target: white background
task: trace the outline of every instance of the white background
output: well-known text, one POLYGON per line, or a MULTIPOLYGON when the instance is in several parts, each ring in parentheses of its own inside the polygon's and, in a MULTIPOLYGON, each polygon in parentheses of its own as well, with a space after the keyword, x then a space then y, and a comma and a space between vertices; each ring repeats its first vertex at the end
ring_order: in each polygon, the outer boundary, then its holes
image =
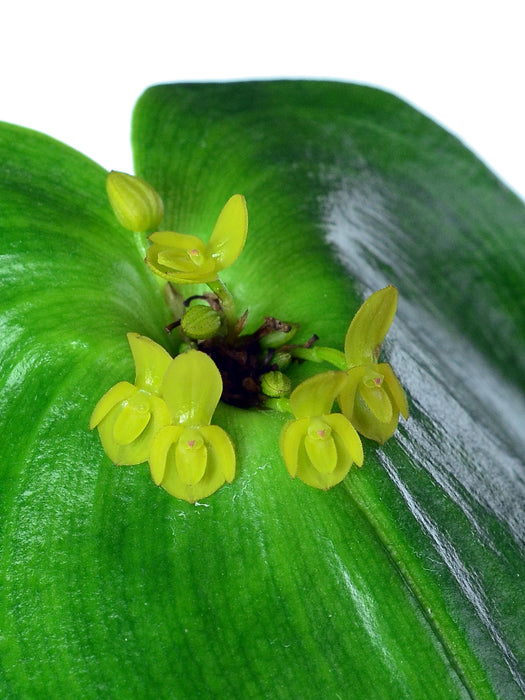
POLYGON ((316 0, 308 2, 229 0, 221 2, 144 0, 140 1, 40 2, 19 0, 0 11, 0 120, 21 124, 49 134, 81 150, 108 169, 132 170, 129 137, 130 114, 135 100, 148 85, 165 82, 292 77, 330 78, 368 84, 396 93, 438 121, 472 148, 511 188, 525 198, 524 10, 524 0, 419 2, 408 0, 390 1, 316 0))

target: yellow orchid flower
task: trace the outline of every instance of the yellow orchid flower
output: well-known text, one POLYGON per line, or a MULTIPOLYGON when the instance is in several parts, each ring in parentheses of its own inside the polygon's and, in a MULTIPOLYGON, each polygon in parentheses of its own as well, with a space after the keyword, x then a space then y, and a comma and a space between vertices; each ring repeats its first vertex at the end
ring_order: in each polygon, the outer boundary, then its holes
POLYGON ((392 323, 397 307, 397 290, 391 285, 372 294, 363 304, 355 315, 346 334, 344 352, 348 368, 348 380, 339 394, 337 399, 342 412, 352 423, 360 434, 382 444, 396 431, 400 413, 407 420, 409 411, 405 393, 389 364, 377 362, 382 342, 392 323))
POLYGON ((151 474, 155 483, 162 486, 172 495, 192 503, 211 495, 226 482, 230 483, 235 475, 235 452, 230 438, 221 427, 209 424, 222 394, 222 380, 218 369, 209 356, 197 350, 191 350, 173 359, 162 380, 162 393, 169 408, 173 424, 161 428, 153 439, 149 459, 151 474))
POLYGON ((341 391, 347 380, 345 372, 332 371, 316 375, 304 381, 290 395, 290 408, 296 418, 283 427, 280 438, 280 449, 287 469, 292 478, 298 477, 310 486, 326 490, 341 482, 347 474, 353 463, 362 466, 363 460, 363 450, 360 438, 351 423, 344 415, 330 412, 336 396, 341 391))
POLYGON ((218 272, 232 264, 242 252, 246 239, 248 223, 247 209, 244 197, 237 193, 229 199, 220 213, 208 243, 204 244, 198 237, 169 231, 163 231, 152 234, 149 238, 152 243, 146 254, 146 263, 154 273, 176 284, 210 283, 218 279, 218 272))
POLYGON ((152 438, 162 426, 169 424, 171 418, 169 410, 161 396, 161 387, 162 379, 172 359, 168 352, 152 340, 136 333, 128 333, 127 336, 134 360, 136 375, 134 384, 124 381, 117 383, 99 400, 92 413, 89 425, 90 429, 98 428, 100 438, 104 449, 109 458, 117 465, 135 465, 147 461, 152 438))

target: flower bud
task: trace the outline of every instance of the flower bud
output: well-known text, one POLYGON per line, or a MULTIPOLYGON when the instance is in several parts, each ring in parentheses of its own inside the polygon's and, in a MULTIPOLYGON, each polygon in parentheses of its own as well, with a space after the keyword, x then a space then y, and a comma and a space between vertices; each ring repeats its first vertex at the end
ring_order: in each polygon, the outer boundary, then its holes
POLYGON ((277 348, 290 342, 299 328, 299 324, 295 324, 278 321, 274 321, 276 329, 263 336, 260 340, 261 347, 266 348, 277 348))
POLYGON ((213 337, 219 332, 221 325, 221 317, 217 312, 207 305, 197 305, 189 308, 182 318, 180 323, 183 333, 189 338, 197 340, 204 340, 213 337))
POLYGON ((280 370, 286 369, 291 364, 292 360, 292 356, 290 352, 284 351, 277 351, 272 357, 272 364, 277 366, 280 370))
POLYGON ((121 225, 129 231, 138 232, 145 232, 157 228, 162 220, 164 212, 162 200, 157 192, 145 181, 135 176, 112 170, 108 175, 106 182, 106 188, 110 204, 116 217, 121 225))
POLYGON ((267 396, 273 398, 280 398, 286 396, 290 392, 291 386, 291 382, 289 378, 280 371, 271 371, 261 376, 261 391, 267 396))

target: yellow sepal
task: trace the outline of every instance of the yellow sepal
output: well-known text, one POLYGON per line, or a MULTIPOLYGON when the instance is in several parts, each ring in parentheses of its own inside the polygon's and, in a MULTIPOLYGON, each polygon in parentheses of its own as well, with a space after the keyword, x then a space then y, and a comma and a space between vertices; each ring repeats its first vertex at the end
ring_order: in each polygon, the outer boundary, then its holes
POLYGON ((235 477, 236 461, 234 447, 230 437, 220 426, 213 425, 203 426, 200 429, 208 447, 208 458, 210 469, 219 471, 223 476, 226 482, 231 483, 235 477))
POLYGON ((135 366, 135 385, 139 388, 160 395, 162 379, 172 359, 170 355, 164 348, 154 341, 147 337, 134 333, 127 333, 127 337, 133 357, 135 366))
POLYGON ((390 365, 386 363, 382 363, 378 365, 378 370, 384 375, 384 384, 391 396, 393 404, 402 416, 406 419, 408 419, 409 413, 409 408, 407 398, 404 390, 390 365))
POLYGON ((129 398, 136 390, 135 386, 129 382, 125 381, 121 381, 109 389, 101 398, 97 403, 91 415, 89 426, 91 431, 105 418, 112 408, 129 398))
POLYGON ((173 359, 165 373, 162 383, 162 394, 171 412, 172 418, 174 423, 200 426, 209 424, 222 394, 223 383, 220 373, 212 359, 204 353, 196 350, 189 350, 173 359))
POLYGON ((290 421, 283 427, 280 436, 279 445, 287 470, 292 478, 296 478, 298 468, 299 452, 310 421, 309 417, 290 421))
POLYGON ((215 260, 218 270, 231 266, 239 256, 244 247, 247 235, 248 225, 248 214, 245 199, 242 195, 236 194, 231 197, 224 206, 219 216, 207 245, 207 250, 210 256, 215 260))
POLYGON ((360 365, 373 363, 377 362, 381 345, 391 325, 396 312, 398 295, 396 287, 390 286, 377 291, 368 297, 356 313, 349 327, 345 338, 344 351, 346 360, 349 368, 360 365))
POLYGON ((295 388, 290 397, 290 406, 293 413, 297 418, 302 418, 308 416, 324 415, 330 413, 333 404, 336 396, 341 392, 347 380, 346 373, 339 371, 328 371, 313 376, 305 380, 295 388))

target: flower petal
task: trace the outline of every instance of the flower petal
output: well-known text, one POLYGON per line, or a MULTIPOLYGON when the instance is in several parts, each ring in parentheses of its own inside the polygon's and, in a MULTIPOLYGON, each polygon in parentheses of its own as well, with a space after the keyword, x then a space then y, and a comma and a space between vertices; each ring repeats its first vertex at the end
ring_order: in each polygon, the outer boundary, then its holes
POLYGON ((174 240, 173 244, 166 246, 156 243, 159 247, 157 254, 157 260, 159 265, 177 272, 192 273, 199 273, 210 270, 215 268, 215 264, 207 252, 203 244, 198 238, 191 236, 179 236, 177 238, 191 239, 191 242, 185 243, 179 240, 174 240))
POLYGON ((180 424, 199 426, 208 425, 220 399, 223 387, 221 375, 212 359, 204 353, 196 350, 191 350, 174 358, 167 369, 162 384, 162 393, 172 415, 173 421, 180 424))
POLYGON ((116 419, 113 428, 113 438, 118 445, 127 445, 131 443, 139 437, 145 429, 149 422, 151 417, 150 393, 138 389, 134 394, 122 403, 121 410, 116 419))
POLYGON ((330 371, 318 374, 303 381, 292 393, 290 397, 290 406, 293 413, 297 418, 301 418, 329 414, 336 396, 341 392, 347 381, 347 376, 345 372, 337 371, 330 371))
POLYGON ((148 237, 151 242, 160 246, 163 248, 169 248, 185 250, 195 249, 205 255, 206 247, 199 237, 189 234, 184 234, 171 231, 159 231, 152 234, 148 237))
POLYGON ((334 413, 327 416, 323 416, 323 420, 332 428, 332 434, 338 450, 339 461, 342 459, 343 453, 348 455, 352 462, 361 467, 364 460, 364 454, 361 440, 357 432, 350 422, 344 415, 338 413, 334 413))
POLYGON ((297 473, 299 451, 306 434, 310 421, 309 416, 301 419, 289 421, 281 430, 279 444, 281 453, 287 469, 291 477, 294 479, 297 473))
POLYGON ((345 339, 344 352, 349 367, 353 367, 358 365, 376 363, 381 345, 390 327, 396 312, 398 295, 396 287, 389 286, 377 291, 368 297, 356 313, 348 329, 345 339))
POLYGON ((220 472, 228 483, 232 482, 235 476, 236 458, 233 444, 229 436, 220 426, 213 425, 203 426, 199 429, 206 441, 208 452, 208 468, 212 471, 216 469, 220 472))
POLYGON ((350 369, 347 373, 347 381, 337 397, 337 400, 341 411, 348 420, 353 423, 353 415, 355 408, 356 395, 360 384, 367 370, 367 366, 358 366, 350 369))
POLYGON ((161 346, 146 336, 142 336, 136 333, 128 333, 127 338, 130 346, 134 361, 136 374, 135 379, 135 384, 137 388, 159 395, 161 391, 161 382, 166 370, 172 359, 169 353, 161 346))
POLYGON ((213 257, 219 270, 230 266, 239 256, 245 244, 248 226, 248 214, 245 199, 241 194, 236 194, 229 199, 221 211, 207 245, 208 254, 213 257))
POLYGON ((407 398, 405 393, 391 366, 387 363, 382 363, 378 365, 378 370, 384 375, 384 384, 386 389, 391 395, 393 403, 397 409, 405 419, 408 419, 409 413, 409 408, 407 398))
POLYGON ((168 464, 168 456, 172 447, 177 444, 178 440, 184 429, 182 426, 177 426, 169 425, 160 429, 155 435, 152 441, 149 457, 149 463, 151 475, 153 480, 156 485, 160 485, 165 475, 168 464))
POLYGON ((97 403, 91 415, 89 426, 90 430, 93 430, 107 415, 115 406, 120 404, 136 392, 136 387, 128 381, 121 381, 109 389, 101 398, 97 403))

